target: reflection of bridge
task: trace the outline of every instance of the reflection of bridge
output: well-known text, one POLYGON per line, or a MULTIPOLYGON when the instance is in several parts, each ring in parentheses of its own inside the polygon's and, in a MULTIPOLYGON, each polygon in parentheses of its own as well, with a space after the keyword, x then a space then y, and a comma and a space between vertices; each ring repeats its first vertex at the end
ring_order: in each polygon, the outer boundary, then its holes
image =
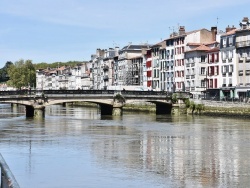
POLYGON ((172 103, 171 101, 172 95, 166 92, 146 91, 125 91, 103 90, 44 90, 35 92, 31 91, 0 91, 0 103, 4 103, 19 104, 26 106, 26 117, 44 117, 45 107, 49 105, 64 103, 76 102, 78 101, 89 102, 99 104, 101 111, 101 115, 121 115, 124 103, 128 104, 138 102, 150 102, 156 104, 156 114, 171 114, 172 103), (121 97, 126 100, 121 100, 121 97))

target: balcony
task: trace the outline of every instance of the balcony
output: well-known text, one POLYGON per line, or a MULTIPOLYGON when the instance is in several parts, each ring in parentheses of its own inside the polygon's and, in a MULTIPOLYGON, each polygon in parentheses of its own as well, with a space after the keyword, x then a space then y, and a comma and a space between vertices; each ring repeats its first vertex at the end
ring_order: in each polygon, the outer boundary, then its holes
POLYGON ((236 46, 237 48, 246 47, 250 46, 250 40, 248 40, 244 41, 236 42, 236 46))
POLYGON ((103 67, 103 71, 108 71, 109 70, 109 66, 105 65, 103 67))
POLYGON ((109 79, 108 75, 105 75, 103 78, 104 81, 108 81, 109 79))
POLYGON ((89 76, 89 74, 83 73, 81 76, 81 78, 88 78, 89 76))

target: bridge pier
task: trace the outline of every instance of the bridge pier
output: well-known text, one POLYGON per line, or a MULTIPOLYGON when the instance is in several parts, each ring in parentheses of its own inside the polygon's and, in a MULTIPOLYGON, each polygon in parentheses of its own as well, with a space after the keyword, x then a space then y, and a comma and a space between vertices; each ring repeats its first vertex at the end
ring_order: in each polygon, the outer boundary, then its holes
POLYGON ((11 108, 12 112, 16 113, 18 110, 18 104, 11 103, 11 108))
POLYGON ((42 106, 38 105, 40 106, 28 106, 27 104, 26 109, 26 117, 42 118, 46 117, 45 116, 45 107, 41 105, 42 106))
POLYGON ((26 117, 34 117, 34 108, 35 107, 26 105, 25 108, 26 106, 26 117))
POLYGON ((113 106, 111 105, 104 104, 100 104, 101 114, 102 115, 109 115, 118 116, 122 116, 122 111, 123 103, 122 103, 115 101, 114 102, 113 106))
POLYGON ((121 102, 117 100, 115 100, 113 106, 112 115, 115 116, 122 116, 123 110, 122 112, 123 102, 121 102))
POLYGON ((34 107, 34 118, 39 119, 46 117, 45 116, 45 107, 41 105, 42 106, 38 106, 34 107))
POLYGON ((186 106, 183 101, 179 99, 177 104, 173 104, 172 107, 172 109, 171 114, 174 115, 180 115, 187 114, 187 110, 186 106))
POLYGON ((113 107, 111 105, 103 104, 99 104, 101 112, 101 115, 112 115, 113 107))

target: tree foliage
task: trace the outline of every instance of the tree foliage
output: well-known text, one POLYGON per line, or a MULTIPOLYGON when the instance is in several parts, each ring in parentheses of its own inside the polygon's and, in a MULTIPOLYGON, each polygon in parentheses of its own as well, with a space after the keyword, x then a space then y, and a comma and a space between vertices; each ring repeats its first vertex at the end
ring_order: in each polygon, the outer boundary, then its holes
POLYGON ((29 88, 30 87, 35 86, 36 80, 36 73, 34 65, 33 65, 31 60, 25 60, 27 61, 21 60, 20 60, 12 64, 8 67, 7 72, 10 78, 7 84, 14 87, 18 89, 20 89, 23 87, 29 88))
POLYGON ((13 63, 11 61, 7 61, 4 67, 0 69, 0 82, 4 82, 8 80, 9 78, 7 71, 8 67, 10 67, 13 63))
POLYGON ((69 61, 67 62, 55 62, 50 64, 48 63, 43 62, 41 63, 34 64, 34 66, 36 70, 40 69, 53 68, 57 68, 63 66, 76 66, 76 65, 84 63, 83 61, 69 61))

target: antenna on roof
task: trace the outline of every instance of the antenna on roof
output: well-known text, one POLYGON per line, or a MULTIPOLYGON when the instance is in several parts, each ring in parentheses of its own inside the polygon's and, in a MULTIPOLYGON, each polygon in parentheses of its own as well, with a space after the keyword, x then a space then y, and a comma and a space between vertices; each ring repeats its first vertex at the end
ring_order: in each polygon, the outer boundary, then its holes
POLYGON ((218 15, 216 19, 217 21, 216 27, 218 27, 218 19, 219 21, 218 15))
POLYGON ((131 46, 132 42, 129 42, 128 47, 127 45, 127 49, 131 46))

